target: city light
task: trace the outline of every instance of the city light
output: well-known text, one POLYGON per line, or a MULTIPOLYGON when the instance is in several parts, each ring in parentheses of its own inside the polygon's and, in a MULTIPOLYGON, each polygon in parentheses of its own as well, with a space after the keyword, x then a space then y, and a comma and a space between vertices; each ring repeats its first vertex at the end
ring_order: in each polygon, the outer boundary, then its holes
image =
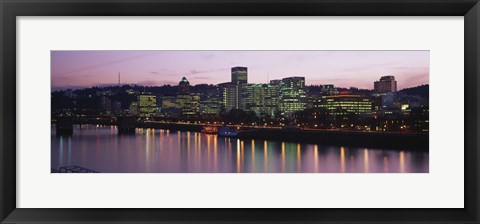
MULTIPOLYGON (((323 79, 322 69, 305 70, 298 64, 286 62, 274 68, 276 75, 266 73, 264 77, 257 71, 272 67, 266 58, 256 63, 240 60, 230 60, 225 64, 213 66, 218 58, 205 55, 196 66, 189 63, 189 57, 182 57, 182 73, 161 67, 162 61, 156 61, 151 68, 146 61, 143 70, 152 78, 130 84, 122 83, 119 75, 117 84, 99 84, 94 86, 51 90, 52 151, 52 169, 77 170, 75 163, 86 166, 86 170, 105 172, 237 173, 271 172, 275 173, 326 172, 346 173, 351 172, 429 172, 429 95, 428 75, 420 74, 412 76, 425 78, 412 81, 403 68, 410 66, 402 64, 388 70, 378 63, 359 63, 354 67, 343 66, 343 58, 337 58, 334 64, 341 67, 330 71, 332 79, 323 79), (361 76, 361 70, 366 66, 373 74, 361 76), (348 70, 348 75, 336 74, 343 69, 348 70), (236 66, 239 61, 246 64, 236 66), (261 69, 259 63, 265 63, 261 69)), ((319 68, 333 62, 326 58, 313 64, 319 68)), ((130 78, 123 73, 131 72, 121 70, 123 79, 130 78)), ((173 64, 173 58, 163 58, 173 64)), ((263 52, 272 56, 273 52, 263 52)))

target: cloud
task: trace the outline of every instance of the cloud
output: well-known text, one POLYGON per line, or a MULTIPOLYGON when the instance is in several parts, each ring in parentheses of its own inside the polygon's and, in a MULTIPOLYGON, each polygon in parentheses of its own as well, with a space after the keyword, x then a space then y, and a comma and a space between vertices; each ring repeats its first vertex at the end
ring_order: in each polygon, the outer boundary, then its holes
MULTIPOLYGON (((380 63, 368 65, 355 67, 350 68, 338 69, 338 71, 353 72, 365 71, 369 71, 373 69, 371 68, 382 68, 389 67, 387 66, 398 64, 403 62, 399 62, 398 61, 394 62, 380 63)), ((393 68, 413 68, 411 67, 403 66, 401 66, 395 67, 393 68)))
POLYGON ((148 54, 143 54, 130 57, 123 58, 121 59, 108 61, 103 63, 96 64, 89 66, 78 68, 72 70, 67 72, 61 73, 53 74, 51 75, 57 76, 61 76, 79 72, 92 69, 98 68, 110 65, 121 63, 125 62, 142 58, 150 56, 155 54, 157 53, 146 53, 148 54))
POLYGON ((209 60, 214 58, 216 56, 213 54, 207 54, 201 57, 204 59, 209 60))
POLYGON ((231 69, 229 68, 215 68, 217 69, 212 69, 202 70, 194 69, 190 70, 190 74, 195 74, 208 73, 222 71, 228 71, 231 69))
POLYGON ((206 80, 210 80, 214 79, 214 77, 206 76, 194 76, 190 78, 193 79, 206 80))
POLYGON ((141 81, 136 83, 136 84, 146 86, 153 86, 158 85, 158 81, 152 80, 144 80, 146 81, 141 81))
POLYGON ((195 70, 191 70, 190 73, 191 74, 196 74, 205 72, 206 71, 201 71, 197 70, 193 69, 195 70))
POLYGON ((169 70, 167 69, 162 69, 164 68, 160 69, 156 69, 155 71, 150 71, 149 73, 151 74, 158 75, 162 75, 165 73, 162 73, 169 70))

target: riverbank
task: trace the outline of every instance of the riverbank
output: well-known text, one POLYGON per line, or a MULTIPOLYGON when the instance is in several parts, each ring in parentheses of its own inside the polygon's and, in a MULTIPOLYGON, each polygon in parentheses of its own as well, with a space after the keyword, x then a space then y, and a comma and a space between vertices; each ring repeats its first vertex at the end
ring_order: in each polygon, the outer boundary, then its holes
MULTIPOLYGON (((284 129, 272 128, 244 128, 240 132, 236 138, 243 139, 270 140, 285 141, 302 143, 323 144, 357 147, 391 149, 400 150, 429 151, 429 133, 423 134, 390 133, 386 132, 356 132, 340 131, 318 130, 284 129)), ((163 123, 149 122, 133 122, 131 128, 143 128, 166 129, 174 131, 188 131, 199 132, 203 129, 204 125, 200 124, 163 123)), ((102 125, 117 125, 111 123, 102 125)))
MULTIPOLYGON (((318 143, 336 145, 357 147, 378 148, 406 150, 425 151, 429 150, 429 134, 409 134, 397 133, 375 132, 356 132, 338 131, 316 130, 277 129, 273 128, 257 128, 253 129, 242 130, 236 138, 243 139, 274 140, 307 143, 318 143)), ((158 123, 138 123, 137 126, 141 128, 169 129, 175 131, 191 131, 198 132, 202 130, 203 125, 195 124, 158 123)))
POLYGON ((293 130, 271 129, 258 129, 239 133, 238 139, 262 139, 288 141, 307 143, 318 143, 336 145, 358 147, 376 148, 395 149, 404 150, 427 151, 429 150, 429 138, 428 134, 410 134, 390 133, 368 132, 353 132, 335 131, 313 130, 293 130))

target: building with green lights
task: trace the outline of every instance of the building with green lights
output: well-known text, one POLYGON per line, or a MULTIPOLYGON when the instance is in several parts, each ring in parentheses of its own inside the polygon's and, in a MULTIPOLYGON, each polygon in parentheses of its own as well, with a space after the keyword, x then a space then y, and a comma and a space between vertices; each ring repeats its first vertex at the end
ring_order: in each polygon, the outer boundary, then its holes
POLYGON ((229 111, 233 109, 240 109, 240 102, 241 96, 240 96, 242 85, 237 83, 227 82, 229 83, 223 83, 219 84, 220 92, 220 104, 223 109, 228 112, 229 111))
POLYGON ((219 88, 212 90, 204 92, 200 94, 200 114, 203 115, 215 115, 219 114, 221 109, 219 93, 219 88))
POLYGON ((359 114, 371 114, 372 110, 372 101, 368 98, 364 96, 358 95, 337 95, 333 96, 326 96, 322 97, 319 107, 326 108, 330 115, 338 115, 359 114))
POLYGON ((177 97, 177 101, 179 105, 182 110, 182 115, 185 116, 195 116, 199 114, 200 106, 200 94, 191 93, 187 95, 178 95, 177 97))
POLYGON ((177 96, 177 102, 179 106, 182 110, 182 116, 195 116, 199 114, 200 104, 200 95, 196 93, 190 93, 190 84, 186 77, 183 77, 181 81, 179 83, 179 92, 177 96))
POLYGON ((138 100, 139 104, 138 103, 139 112, 139 116, 148 118, 149 117, 154 117, 156 113, 157 110, 156 97, 155 95, 147 94, 143 94, 138 96, 138 100))
POLYGON ((273 116, 277 110, 278 106, 278 87, 273 85, 265 84, 251 84, 243 87, 242 96, 241 108, 245 108, 246 111, 254 111, 258 116, 262 115, 266 115, 273 116))
POLYGON ((247 67, 233 67, 231 70, 231 82, 222 83, 218 85, 220 89, 220 106, 228 112, 233 109, 241 109, 246 110, 242 107, 241 98, 242 92, 247 84, 248 82, 248 71, 247 67))
POLYGON ((305 89, 305 77, 289 77, 281 80, 278 95, 279 99, 278 104, 280 112, 288 114, 298 111, 300 111, 305 109, 308 101, 307 96, 305 89))

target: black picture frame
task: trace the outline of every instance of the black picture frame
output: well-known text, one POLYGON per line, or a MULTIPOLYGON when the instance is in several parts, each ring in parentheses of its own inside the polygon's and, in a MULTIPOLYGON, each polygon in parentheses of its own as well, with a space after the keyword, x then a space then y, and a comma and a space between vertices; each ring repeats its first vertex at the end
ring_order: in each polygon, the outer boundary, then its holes
POLYGON ((290 1, 276 0, 159 0, 155 1, 147 0, 138 1, 132 0, 104 0, 92 1, 66 0, 62 1, 52 0, 0 0, 1 53, 0 58, 0 160, 0 220, 4 223, 146 223, 479 223, 479 155, 478 151, 479 123, 478 119, 480 90, 479 86, 480 22, 480 3, 476 0, 410 0, 406 1, 350 0, 337 1, 307 0, 290 1), (329 209, 106 209, 54 209, 16 208, 16 201, 16 81, 16 16, 464 16, 465 35, 465 87, 464 91, 465 101, 465 178, 464 194, 465 208, 461 209, 329 209))

